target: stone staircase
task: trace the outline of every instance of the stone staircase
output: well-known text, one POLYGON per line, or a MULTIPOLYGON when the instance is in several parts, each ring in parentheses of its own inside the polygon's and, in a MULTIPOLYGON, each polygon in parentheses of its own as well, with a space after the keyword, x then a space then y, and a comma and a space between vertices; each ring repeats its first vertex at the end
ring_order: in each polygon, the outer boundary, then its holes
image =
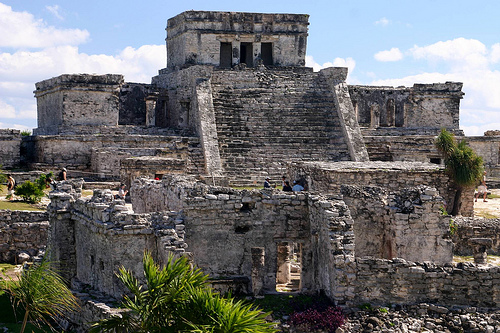
POLYGON ((296 160, 315 161, 343 161, 350 160, 348 149, 343 136, 333 98, 333 94, 322 76, 305 68, 296 69, 262 70, 236 70, 215 71, 212 77, 212 90, 221 159, 225 173, 233 185, 261 184, 267 175, 278 183, 285 170, 284 163, 296 160))

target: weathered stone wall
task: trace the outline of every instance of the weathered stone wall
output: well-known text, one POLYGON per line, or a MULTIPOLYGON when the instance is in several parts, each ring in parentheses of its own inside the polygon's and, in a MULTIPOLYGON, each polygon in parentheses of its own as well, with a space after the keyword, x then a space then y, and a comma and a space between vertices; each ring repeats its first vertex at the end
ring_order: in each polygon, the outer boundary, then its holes
POLYGON ((443 200, 434 188, 422 186, 415 188, 405 189, 395 192, 388 192, 380 187, 343 185, 342 190, 344 200, 349 208, 354 222, 354 231, 356 238, 356 255, 360 257, 369 256, 388 259, 397 258, 413 261, 430 261, 438 263, 450 263, 453 259, 452 249, 453 245, 449 233, 449 216, 440 215, 440 210, 444 205, 443 200))
POLYGON ((24 252, 32 256, 36 256, 40 250, 44 250, 47 244, 48 231, 49 225, 49 216, 47 212, 33 211, 22 211, 0 210, 0 262, 7 263, 16 263, 17 254, 24 252))
POLYGON ((123 76, 110 74, 102 75, 78 74, 66 74, 36 83, 35 97, 37 98, 38 127, 33 133, 37 135, 60 134, 60 127, 85 126, 117 126, 119 109, 119 90, 123 82, 123 76))
POLYGON ((182 238, 175 232, 182 222, 177 213, 165 213, 138 215, 129 210, 122 200, 114 200, 111 191, 107 190, 102 191, 96 190, 93 197, 89 200, 81 200, 71 192, 71 188, 63 184, 57 191, 51 192, 51 202, 49 209, 51 224, 49 243, 55 250, 50 252, 52 257, 60 266, 65 268, 63 273, 68 280, 73 279, 112 296, 119 298, 124 291, 122 286, 114 274, 122 266, 132 270, 138 277, 142 270, 142 258, 145 250, 150 251, 160 263, 165 262, 169 252, 176 254, 182 254, 186 246, 182 238))
POLYGON ((371 131, 365 129, 363 132, 364 141, 366 145, 368 152, 371 161, 401 161, 424 162, 431 162, 441 164, 442 158, 435 146, 435 140, 437 133, 429 135, 406 135, 402 133, 399 135, 385 136, 371 135, 371 131))
MULTIPOLYGON (((189 138, 163 136, 159 135, 106 135, 87 135, 42 136, 37 136, 33 138, 36 149, 35 163, 34 166, 38 164, 69 167, 71 169, 90 171, 92 170, 92 149, 98 149, 114 147, 119 148, 131 148, 144 149, 147 155, 148 148, 166 149, 167 152, 178 141, 183 142, 188 141, 187 147, 191 146, 189 138)), ((197 138, 193 138, 193 150, 196 149, 197 138)))
POLYGON ((261 43, 272 43, 272 65, 279 66, 304 66, 306 50, 308 21, 308 15, 296 14, 273 14, 222 12, 192 11, 186 11, 168 20, 167 25, 167 65, 169 69, 198 64, 220 66, 221 62, 221 43, 231 43, 228 55, 228 66, 235 65, 242 63, 252 66, 262 59, 261 43), (249 43, 247 52, 242 51, 242 43, 249 43))
MULTIPOLYGON (((303 180, 308 186, 311 191, 339 194, 341 185, 370 185, 383 187, 391 191, 397 191, 403 188, 414 187, 420 185, 424 185, 436 188, 440 194, 445 200, 450 211, 455 193, 449 178, 444 171, 443 167, 435 164, 411 162, 391 162, 393 163, 374 161, 376 162, 338 162, 334 163, 322 162, 298 162, 289 164, 289 173, 290 179, 303 180)), ((462 195, 462 203, 460 214, 464 216, 473 216, 473 188, 467 188, 462 195)))
POLYGON ((129 186, 133 180, 140 175, 153 177, 157 174, 167 174, 171 172, 177 173, 194 174, 204 174, 204 159, 202 151, 199 145, 199 139, 195 137, 179 137, 171 136, 162 138, 163 149, 158 146, 150 145, 135 148, 117 147, 92 148, 92 154, 91 158, 92 172, 98 177, 112 179, 120 179, 129 186))
POLYGON ((350 94, 359 122, 362 126, 374 128, 385 127, 430 128, 439 129, 444 127, 449 130, 459 129, 459 107, 462 96, 462 83, 446 82, 447 83, 423 84, 415 84, 411 87, 395 87, 350 86, 350 94))
POLYGON ((120 87, 119 106, 119 114, 118 125, 146 125, 146 103, 145 101, 146 97, 154 91, 153 87, 151 85, 135 83, 125 83, 120 87))
POLYGON ((454 244, 454 253, 458 255, 469 256, 473 255, 473 248, 469 241, 473 238, 488 238, 492 240, 492 247, 487 250, 488 254, 496 255, 500 255, 500 219, 469 218, 459 217, 454 217, 452 222, 456 225, 456 230, 453 234, 452 237, 454 244))
POLYGON ((467 137, 466 139, 468 144, 477 154, 483 158, 484 164, 487 171, 487 177, 500 177, 500 136, 489 135, 480 137, 477 136, 473 137, 467 137))
POLYGON ((4 168, 11 168, 20 164, 21 160, 20 154, 21 148, 22 137, 19 130, 11 129, 0 129, 0 166, 4 168))
POLYGON ((279 245, 285 243, 299 243, 302 253, 301 284, 303 292, 324 289, 333 297, 346 298, 353 292, 353 287, 339 287, 339 281, 352 281, 353 273, 354 243, 353 224, 346 205, 337 198, 325 198, 318 195, 311 196, 305 193, 292 194, 274 190, 250 191, 210 186, 200 183, 190 183, 188 179, 169 177, 159 181, 143 179, 135 182, 132 188, 131 200, 135 211, 143 213, 160 210, 173 211, 182 211, 185 228, 185 238, 195 263, 214 278, 223 277, 251 277, 253 268, 251 259, 252 248, 262 248, 264 255, 262 278, 263 290, 272 291, 276 288, 277 261, 279 245), (337 267, 331 267, 332 262, 336 263, 337 267))
POLYGON ((368 303, 382 305, 398 303, 405 304, 412 304, 421 302, 439 304, 447 306, 456 305, 464 305, 484 307, 498 307, 500 303, 500 266, 478 266, 466 263, 439 265, 430 262, 422 263, 416 263, 402 259, 389 260, 369 258, 356 258, 357 269, 356 280, 356 288, 354 300, 356 304, 368 303))

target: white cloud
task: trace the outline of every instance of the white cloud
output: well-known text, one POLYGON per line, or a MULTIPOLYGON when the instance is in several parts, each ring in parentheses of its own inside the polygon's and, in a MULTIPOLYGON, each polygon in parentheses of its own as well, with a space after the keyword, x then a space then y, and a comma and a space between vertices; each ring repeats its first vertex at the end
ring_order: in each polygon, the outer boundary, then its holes
POLYGON ((64 18, 60 13, 60 9, 59 5, 49 6, 48 4, 45 8, 57 18, 60 20, 64 20, 64 18))
POLYGON ((33 15, 27 12, 14 12, 11 7, 4 4, 0 3, 0 35, 0 47, 6 47, 17 48, 21 47, 30 48, 41 48, 60 45, 78 45, 88 40, 89 34, 87 30, 73 29, 58 29, 52 26, 49 26, 41 20, 36 20, 33 15))
POLYGON ((488 51, 485 45, 479 41, 474 39, 457 38, 453 40, 441 41, 427 46, 421 47, 415 45, 410 51, 415 59, 420 59, 427 60, 431 62, 447 62, 453 69, 451 70, 458 70, 466 65, 468 69, 484 68, 487 67, 489 62, 487 55, 488 51))
POLYGON ((386 18, 384 17, 379 20, 375 22, 375 25, 386 26, 390 24, 390 21, 386 18))
POLYGON ((349 69, 349 73, 353 71, 356 65, 356 64, 355 60, 349 57, 344 59, 345 58, 335 58, 333 62, 328 62, 324 63, 321 65, 316 62, 312 56, 306 56, 306 67, 312 67, 314 71, 318 71, 324 68, 333 67, 348 67, 349 69))
POLYGON ((11 105, 7 104, 7 103, 0 99, 0 114, 2 118, 15 118, 16 116, 15 108, 11 105))
POLYGON ((441 68, 439 72, 426 72, 401 78, 377 80, 370 83, 375 85, 404 86, 411 86, 415 83, 430 83, 451 81, 463 82, 464 99, 461 101, 460 120, 461 127, 467 135, 482 135, 487 130, 500 129, 500 79, 500 71, 493 66, 500 60, 500 44, 496 44, 489 48, 479 41, 472 39, 457 38, 453 40, 439 42, 422 47, 415 46, 409 51, 415 59, 424 60, 433 65, 441 62, 449 66, 441 68))
POLYGON ((403 55, 399 48, 392 48, 389 50, 381 51, 375 54, 374 57, 377 61, 386 62, 391 62, 398 61, 402 59, 403 59, 403 55))
POLYGON ((497 63, 500 59, 500 43, 497 43, 492 46, 490 55, 490 59, 492 63, 497 63))

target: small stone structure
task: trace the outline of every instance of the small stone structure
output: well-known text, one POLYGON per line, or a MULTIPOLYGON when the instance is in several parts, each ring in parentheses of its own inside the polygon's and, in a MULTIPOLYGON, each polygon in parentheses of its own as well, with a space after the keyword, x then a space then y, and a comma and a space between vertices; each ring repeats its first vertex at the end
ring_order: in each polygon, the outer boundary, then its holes
POLYGON ((21 134, 19 130, 7 129, 0 129, 0 166, 4 168, 11 168, 16 166, 20 164, 20 155, 22 139, 21 134))
POLYGON ((27 254, 31 257, 37 256, 40 250, 44 251, 46 247, 47 243, 49 224, 49 216, 47 212, 29 211, 20 211, 0 210, 0 262, 9 263, 18 263, 17 257, 21 253, 27 254))
POLYGON ((452 235, 454 246, 454 253, 463 256, 473 256, 473 249, 468 240, 475 238, 484 238, 491 239, 492 243, 490 249, 489 247, 487 253, 494 255, 500 255, 500 219, 497 218, 493 219, 475 218, 453 217, 452 221, 455 226, 456 231, 452 235))

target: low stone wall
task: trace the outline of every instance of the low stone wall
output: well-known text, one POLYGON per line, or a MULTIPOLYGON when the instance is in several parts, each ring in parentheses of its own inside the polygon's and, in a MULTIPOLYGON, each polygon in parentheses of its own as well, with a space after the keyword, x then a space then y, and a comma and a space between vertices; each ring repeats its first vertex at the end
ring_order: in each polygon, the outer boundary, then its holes
POLYGON ((416 263, 398 259, 388 260, 369 258, 357 258, 356 291, 354 301, 358 304, 368 303, 382 305, 397 303, 402 304, 411 304, 423 302, 445 305, 467 305, 493 308, 500 306, 500 266, 478 266, 466 263, 438 265, 429 262, 425 263, 416 263))
POLYGON ((16 263, 18 253, 24 253, 28 254, 32 257, 37 255, 39 251, 45 249, 47 242, 49 223, 49 216, 47 212, 29 211, 22 211, 0 210, 0 262, 11 263, 16 263))
POLYGON ((19 130, 11 129, 0 129, 0 163, 1 167, 6 168, 11 168, 16 166, 20 164, 20 156, 22 137, 19 130))
POLYGON ((492 240, 492 247, 486 252, 489 254, 496 255, 500 255, 500 219, 469 218, 455 217, 453 220, 457 230, 453 233, 452 237, 454 244, 454 254, 458 255, 469 256, 473 255, 473 250, 469 241, 471 238, 488 238, 492 240))
MULTIPOLYGON (((455 191, 450 180, 443 167, 435 164, 414 162, 376 162, 304 162, 292 163, 288 165, 290 180, 296 179, 304 181, 308 186, 309 190, 324 193, 339 194, 341 185, 357 185, 361 186, 368 185, 383 187, 390 191, 399 191, 400 189, 424 185, 436 188, 447 204, 449 211, 454 197, 455 191)), ((473 205, 474 189, 470 188, 463 191, 462 196, 462 205, 459 213, 463 216, 473 216, 473 205)))
POLYGON ((171 137, 158 135, 107 135, 99 134, 48 136, 37 136, 33 137, 33 147, 35 154, 33 160, 34 166, 50 165, 56 168, 64 166, 71 170, 80 170, 88 172, 92 171, 92 149, 110 149, 110 147, 119 148, 146 149, 152 148, 169 150, 174 142, 180 141, 185 148, 186 154, 182 157, 187 157, 193 145, 200 141, 196 138, 171 137))
POLYGON ((356 237, 355 250, 358 257, 369 256, 388 259, 397 258, 414 261, 430 261, 443 264, 452 262, 453 258, 452 250, 453 246, 449 233, 449 221, 450 217, 439 214, 440 209, 443 205, 443 200, 434 188, 424 186, 393 192, 389 192, 382 188, 370 186, 362 186, 343 185, 342 190, 343 197, 350 210, 354 222, 354 232, 356 237))

